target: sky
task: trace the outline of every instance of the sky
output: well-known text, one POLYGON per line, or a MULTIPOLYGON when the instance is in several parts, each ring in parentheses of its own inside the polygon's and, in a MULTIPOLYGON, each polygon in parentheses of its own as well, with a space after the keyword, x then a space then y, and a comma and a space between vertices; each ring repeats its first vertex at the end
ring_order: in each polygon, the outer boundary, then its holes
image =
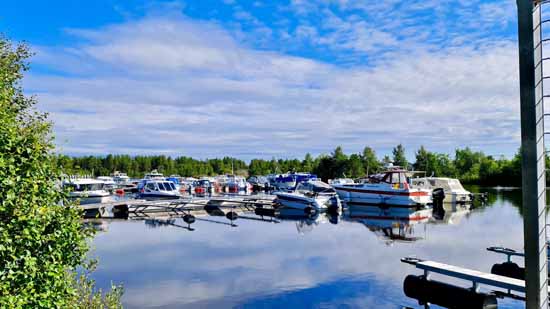
POLYGON ((104 155, 108 153, 184 155, 199 158, 234 156, 247 160, 253 158, 302 158, 307 152, 316 155, 330 152, 340 144, 346 153, 359 152, 366 146, 374 147, 380 157, 389 153, 396 144, 403 143, 410 158, 421 144, 429 150, 453 154, 456 148, 468 146, 494 156, 512 156, 520 145, 516 9, 514 0, 413 0, 409 1, 295 0, 274 1, 202 0, 184 1, 102 0, 10 1, 0 2, 0 32, 15 42, 25 41, 35 53, 23 83, 26 93, 37 96, 39 109, 48 112, 53 121, 58 151, 72 155, 104 155))

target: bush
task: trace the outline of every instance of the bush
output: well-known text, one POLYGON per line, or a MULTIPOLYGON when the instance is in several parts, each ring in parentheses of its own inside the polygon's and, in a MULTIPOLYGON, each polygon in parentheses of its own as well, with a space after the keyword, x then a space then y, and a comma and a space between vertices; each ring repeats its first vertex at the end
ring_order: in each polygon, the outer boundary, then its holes
POLYGON ((54 145, 51 133, 51 123, 47 121, 46 115, 34 110, 35 100, 24 95, 20 83, 24 72, 29 69, 26 60, 30 55, 28 48, 22 44, 15 47, 5 38, 0 37, 0 308, 74 308, 75 300, 86 296, 79 295, 80 290, 77 282, 75 269, 84 262, 88 248, 86 239, 92 235, 92 230, 83 227, 81 220, 81 212, 76 206, 66 203, 66 198, 59 185, 61 172, 57 166, 53 156, 54 145))

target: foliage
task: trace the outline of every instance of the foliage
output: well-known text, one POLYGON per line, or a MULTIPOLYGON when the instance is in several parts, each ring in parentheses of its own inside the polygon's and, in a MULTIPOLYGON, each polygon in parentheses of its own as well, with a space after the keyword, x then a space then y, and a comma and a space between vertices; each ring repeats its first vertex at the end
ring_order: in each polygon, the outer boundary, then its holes
POLYGON ((401 167, 406 168, 408 167, 408 162, 406 158, 405 151, 405 150, 402 144, 399 144, 394 148, 392 152, 393 156, 393 164, 401 167))
POLYGON ((363 163, 363 167, 366 172, 366 174, 371 174, 375 173, 380 172, 382 166, 379 160, 377 159, 375 151, 371 148, 369 147, 365 147, 362 153, 361 160, 362 158, 363 163))
POLYGON ((28 68, 27 58, 31 55, 25 45, 13 46, 8 40, 0 37, 0 237, 0 308, 70 308, 79 291, 75 282, 75 269, 84 262, 88 248, 86 239, 92 235, 91 230, 84 228, 81 223, 81 212, 77 207, 64 203, 65 195, 56 183, 60 180, 60 171, 56 160, 52 160, 53 140, 51 133, 51 123, 47 122, 46 115, 34 111, 35 100, 24 95, 21 86, 22 75, 28 68))
POLYGON ((95 285, 95 281, 89 278, 90 273, 95 270, 96 265, 96 261, 91 261, 86 267, 86 269, 73 281, 73 285, 77 292, 70 301, 69 304, 69 308, 88 309, 102 309, 106 308, 113 309, 117 309, 122 308, 121 300, 124 290, 122 286, 111 284, 111 289, 105 293, 100 289, 97 289, 95 285))
MULTIPOLYGON (((244 161, 228 157, 221 159, 198 160, 187 157, 179 157, 174 159, 162 156, 141 156, 133 157, 126 155, 109 155, 105 157, 78 157, 72 158, 65 156, 58 156, 59 163, 74 173, 89 173, 93 172, 95 176, 110 174, 116 170, 127 171, 134 177, 140 177, 152 169, 157 169, 167 174, 178 174, 182 176, 195 176, 214 175, 230 173, 232 161, 236 172, 241 169, 243 174, 254 175, 263 175, 293 171, 312 172, 324 180, 342 177, 361 178, 382 171, 384 163, 392 163, 399 165, 408 164, 404 154, 405 148, 401 145, 397 145, 393 150, 392 155, 400 161, 392 160, 387 154, 380 161, 374 150, 366 146, 361 153, 346 155, 340 145, 329 155, 323 154, 315 158, 308 153, 303 160, 293 159, 252 159, 248 165, 244 161), (124 168, 130 166, 130 171, 124 168)), ((425 171, 427 176, 459 178, 464 183, 491 185, 520 186, 521 182, 521 160, 519 152, 513 159, 507 159, 503 157, 496 159, 479 151, 473 151, 469 148, 457 149, 453 158, 447 154, 432 152, 422 146, 415 152, 415 162, 408 168, 420 171, 425 171)))

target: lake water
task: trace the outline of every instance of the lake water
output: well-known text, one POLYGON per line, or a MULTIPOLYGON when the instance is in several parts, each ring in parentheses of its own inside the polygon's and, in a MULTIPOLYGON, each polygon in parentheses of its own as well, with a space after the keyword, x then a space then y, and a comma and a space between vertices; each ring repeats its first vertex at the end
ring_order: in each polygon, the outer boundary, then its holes
MULTIPOLYGON (((521 195, 519 190, 480 189, 490 193, 489 204, 471 210, 461 209, 454 213, 447 212, 445 218, 439 220, 432 218, 411 222, 350 218, 346 216, 330 220, 324 216, 309 220, 280 220, 268 222, 239 218, 231 225, 225 217, 208 216, 194 223, 191 231, 179 226, 186 226, 180 218, 171 225, 161 225, 143 221, 104 221, 101 226, 106 230, 99 232, 94 241, 93 256, 99 258, 99 267, 93 275, 100 287, 108 287, 111 281, 123 284, 125 289, 123 301, 126 308, 209 308, 266 308, 277 307, 300 308, 400 308, 404 307, 421 308, 416 301, 406 297, 401 287, 407 274, 420 274, 414 267, 400 262, 401 257, 412 256, 489 272, 493 264, 503 262, 505 257, 486 251, 486 247, 500 245, 520 250, 523 246, 520 206, 521 195)), ((499 298, 499 308, 524 308, 523 302, 499 298)), ((457 281, 466 287, 470 284, 457 281)))

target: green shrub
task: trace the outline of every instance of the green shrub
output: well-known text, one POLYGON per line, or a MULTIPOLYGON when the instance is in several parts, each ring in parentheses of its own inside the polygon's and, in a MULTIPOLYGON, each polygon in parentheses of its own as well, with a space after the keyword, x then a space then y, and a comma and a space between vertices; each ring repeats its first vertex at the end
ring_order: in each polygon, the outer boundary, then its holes
POLYGON ((77 280, 75 269, 84 263, 88 249, 87 240, 92 234, 91 230, 83 227, 80 210, 75 206, 66 203, 65 196, 59 186, 61 172, 58 167, 53 152, 54 146, 50 123, 45 116, 34 109, 35 99, 24 95, 21 86, 21 81, 24 72, 28 70, 27 60, 30 55, 28 48, 22 44, 14 46, 6 39, 0 36, 0 308, 72 308, 79 304, 75 300, 94 296, 81 295, 80 283, 90 282, 89 279, 77 280))

